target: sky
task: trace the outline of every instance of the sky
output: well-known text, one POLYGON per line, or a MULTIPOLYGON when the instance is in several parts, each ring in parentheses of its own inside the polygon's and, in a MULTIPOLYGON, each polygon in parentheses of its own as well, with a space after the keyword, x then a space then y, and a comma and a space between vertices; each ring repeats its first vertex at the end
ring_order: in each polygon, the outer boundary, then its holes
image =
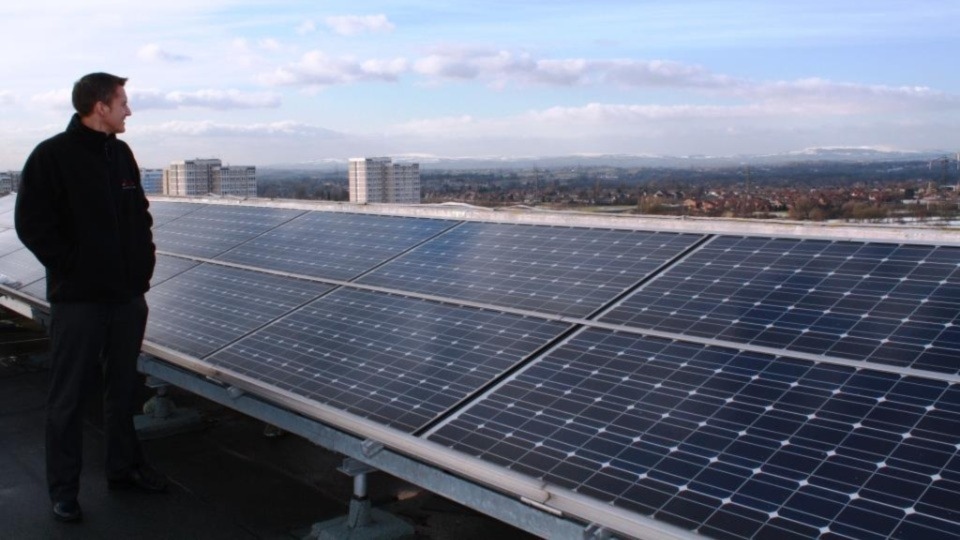
POLYGON ((264 166, 336 161, 365 155, 429 162, 433 158, 508 158, 611 154, 675 156, 751 156, 827 147, 875 148, 880 150, 957 152, 960 148, 960 31, 960 3, 955 0, 805 0, 796 3, 747 0, 542 0, 426 1, 165 0, 161 2, 106 0, 33 0, 0 5, 0 170, 19 170, 36 143, 63 130, 71 116, 70 89, 81 75, 101 70, 129 78, 126 88, 133 114, 122 137, 131 145, 142 167, 158 168, 183 159, 218 157, 227 164, 264 166))

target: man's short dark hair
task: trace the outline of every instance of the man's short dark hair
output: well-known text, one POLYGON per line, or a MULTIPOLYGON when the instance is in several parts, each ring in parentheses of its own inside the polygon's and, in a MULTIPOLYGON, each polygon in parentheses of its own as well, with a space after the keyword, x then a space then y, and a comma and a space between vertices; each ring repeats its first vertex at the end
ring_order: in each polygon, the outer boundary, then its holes
POLYGON ((72 100, 74 108, 81 117, 89 115, 93 110, 97 102, 109 103, 114 96, 118 87, 123 87, 127 79, 110 74, 100 72, 85 75, 74 84, 72 95, 72 100))

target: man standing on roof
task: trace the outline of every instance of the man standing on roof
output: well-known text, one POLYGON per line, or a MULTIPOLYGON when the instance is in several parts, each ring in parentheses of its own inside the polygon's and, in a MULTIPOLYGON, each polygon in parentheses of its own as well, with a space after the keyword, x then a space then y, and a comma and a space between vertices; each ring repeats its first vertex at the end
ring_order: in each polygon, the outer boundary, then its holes
POLYGON ((149 492, 164 492, 168 481, 145 464, 133 422, 141 380, 136 368, 147 319, 146 294, 156 262, 151 230, 152 222, 133 152, 116 135, 125 131, 125 118, 131 114, 124 88, 126 79, 105 73, 92 73, 81 78, 73 87, 72 100, 76 111, 65 131, 39 144, 28 158, 22 172, 15 212, 16 231, 22 242, 46 268, 47 297, 50 302, 51 378, 47 402, 46 445, 47 481, 55 518, 61 521, 79 521, 83 515, 77 501, 82 460, 82 420, 85 401, 95 375, 102 372, 107 482, 110 489, 134 488, 149 492))

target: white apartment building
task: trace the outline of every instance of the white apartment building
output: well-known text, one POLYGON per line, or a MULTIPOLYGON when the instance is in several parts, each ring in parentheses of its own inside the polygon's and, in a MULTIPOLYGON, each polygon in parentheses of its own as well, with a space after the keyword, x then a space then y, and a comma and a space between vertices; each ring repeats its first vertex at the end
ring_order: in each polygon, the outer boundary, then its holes
POLYGON ((256 169, 252 166, 223 166, 220 159, 195 159, 173 162, 163 172, 163 193, 167 195, 190 196, 200 196, 210 194, 225 196, 234 196, 247 198, 256 196, 257 191, 256 178, 256 169))
POLYGON ((418 204, 421 200, 421 193, 419 164, 393 164, 389 157, 376 157, 374 158, 351 158, 349 162, 348 176, 350 201, 356 203, 393 203, 418 204))
POLYGON ((256 168, 253 166, 216 167, 212 172, 211 193, 218 195, 229 195, 247 198, 255 198, 257 194, 256 168))
POLYGON ((20 173, 12 171, 0 172, 0 195, 12 192, 17 190, 19 185, 20 173))
POLYGON ((212 168, 221 166, 221 161, 217 159, 195 159, 173 162, 163 171, 163 193, 167 195, 184 196, 195 196, 206 195, 211 192, 211 186, 212 168))

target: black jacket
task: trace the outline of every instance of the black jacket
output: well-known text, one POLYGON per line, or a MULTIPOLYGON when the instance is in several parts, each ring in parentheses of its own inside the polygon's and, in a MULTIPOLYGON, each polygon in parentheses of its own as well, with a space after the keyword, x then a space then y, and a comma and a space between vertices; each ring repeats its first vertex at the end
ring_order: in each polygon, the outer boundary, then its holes
POLYGON ((75 113, 65 131, 39 144, 28 158, 22 172, 15 212, 16 229, 19 237, 45 267, 47 274, 47 297, 52 302, 111 302, 124 301, 148 291, 155 263, 155 248, 151 234, 152 219, 140 181, 139 169, 129 146, 115 137, 87 128, 75 113))

